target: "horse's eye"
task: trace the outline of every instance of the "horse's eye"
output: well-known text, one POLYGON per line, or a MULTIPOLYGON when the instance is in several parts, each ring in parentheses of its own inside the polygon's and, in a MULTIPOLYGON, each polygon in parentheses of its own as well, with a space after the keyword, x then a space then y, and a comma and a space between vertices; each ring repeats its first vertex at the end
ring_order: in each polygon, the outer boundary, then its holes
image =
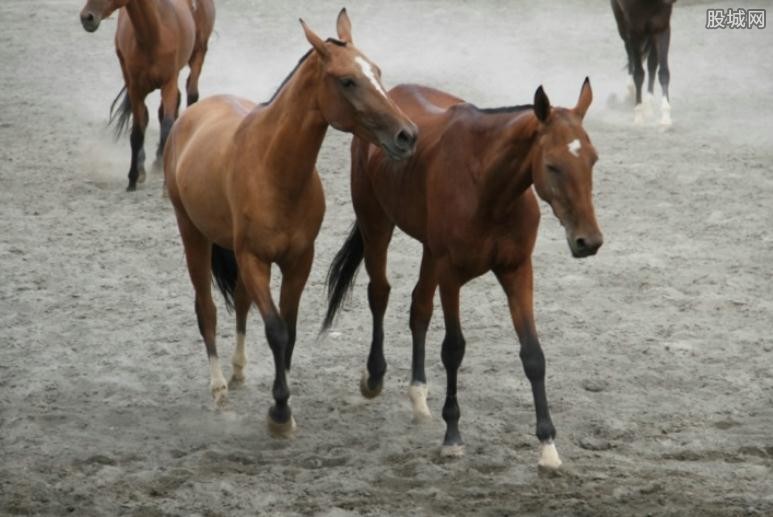
POLYGON ((547 165, 547 169, 553 174, 559 175, 561 172, 559 168, 553 165, 547 165))
POLYGON ((348 89, 352 88, 357 85, 356 84, 353 78, 341 78, 339 82, 343 88, 348 89))

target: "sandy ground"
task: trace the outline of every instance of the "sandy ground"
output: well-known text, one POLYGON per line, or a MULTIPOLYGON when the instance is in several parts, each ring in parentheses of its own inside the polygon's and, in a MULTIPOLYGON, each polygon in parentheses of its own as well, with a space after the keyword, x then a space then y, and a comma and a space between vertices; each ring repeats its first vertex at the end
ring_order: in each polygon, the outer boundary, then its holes
MULTIPOLYGON (((421 248, 401 234, 393 241, 390 258, 391 302, 386 321, 388 372, 384 394, 373 402, 362 399, 356 386, 368 351, 370 320, 362 276, 351 304, 325 342, 315 340, 323 312, 323 276, 353 217, 348 197, 348 136, 330 131, 319 160, 329 206, 312 274, 303 299, 291 387, 299 433, 292 441, 270 439, 264 426, 273 369, 259 317, 253 312, 248 329, 248 381, 221 411, 212 407, 204 348, 195 323, 192 296, 176 226, 156 172, 136 194, 125 193, 129 141, 113 142, 105 128, 108 104, 122 84, 111 42, 116 21, 106 21, 96 34, 85 34, 78 21, 79 1, 0 1, 0 504, 1 515, 252 515, 256 514, 705 515, 773 515, 773 343, 771 339, 773 232, 772 31, 706 31, 705 8, 754 5, 679 1, 673 18, 672 75, 673 130, 633 127, 630 107, 622 105, 624 55, 607 2, 454 2, 362 1, 349 4, 357 44, 382 67, 387 87, 410 80, 440 87, 485 107, 526 103, 541 82, 556 105, 573 105, 585 74, 592 77, 596 98, 585 124, 602 158, 595 169, 597 213, 607 241, 597 257, 579 262, 570 257, 560 226, 546 208, 535 256, 537 319, 548 363, 548 391, 565 466, 560 476, 539 475, 531 394, 519 362, 503 294, 491 276, 475 280, 461 292, 468 351, 459 378, 466 457, 449 462, 439 456, 445 375, 438 357, 443 328, 437 311, 428 339, 431 424, 414 426, 406 396, 410 351, 408 308, 421 248)), ((332 35, 339 3, 222 0, 202 82, 203 95, 226 92, 265 100, 308 46, 295 19, 301 15, 323 36, 332 35)), ((233 347, 233 322, 221 307, 220 350, 226 366, 233 347)), ((159 128, 153 120, 146 145, 154 150, 159 128)))

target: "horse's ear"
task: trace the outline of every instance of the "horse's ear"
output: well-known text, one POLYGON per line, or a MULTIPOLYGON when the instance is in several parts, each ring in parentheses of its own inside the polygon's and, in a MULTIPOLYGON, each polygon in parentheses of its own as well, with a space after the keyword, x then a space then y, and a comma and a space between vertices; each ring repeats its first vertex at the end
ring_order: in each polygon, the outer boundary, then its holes
POLYGON ((576 106, 573 110, 580 116, 581 120, 585 115, 592 101, 593 97, 592 91, 589 78, 586 77, 581 89, 580 95, 576 106))
POLYGON ((351 26, 351 22, 349 18, 347 13, 346 8, 342 8, 338 15, 337 22, 337 32, 340 40, 344 42, 352 43, 351 26))
POLYGON ((544 91, 543 87, 540 85, 535 93, 534 100, 534 112, 538 119, 542 122, 546 122, 550 114, 551 107, 550 102, 547 96, 544 91))
POLYGON ((306 38, 309 42, 322 58, 329 58, 329 51, 326 47, 323 40, 307 26, 303 19, 299 19, 305 34, 306 38))

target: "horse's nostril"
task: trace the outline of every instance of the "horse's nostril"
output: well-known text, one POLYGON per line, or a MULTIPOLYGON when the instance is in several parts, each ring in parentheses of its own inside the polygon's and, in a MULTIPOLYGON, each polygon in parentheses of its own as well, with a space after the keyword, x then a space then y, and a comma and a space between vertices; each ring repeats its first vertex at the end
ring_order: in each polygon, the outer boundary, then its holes
POLYGON ((583 238, 577 238, 576 240, 576 244, 577 248, 581 250, 585 249, 587 244, 585 239, 583 238))
POLYGON ((396 142, 398 146, 402 149, 411 149, 415 142, 415 136, 410 132, 404 129, 400 130, 396 136, 396 142))

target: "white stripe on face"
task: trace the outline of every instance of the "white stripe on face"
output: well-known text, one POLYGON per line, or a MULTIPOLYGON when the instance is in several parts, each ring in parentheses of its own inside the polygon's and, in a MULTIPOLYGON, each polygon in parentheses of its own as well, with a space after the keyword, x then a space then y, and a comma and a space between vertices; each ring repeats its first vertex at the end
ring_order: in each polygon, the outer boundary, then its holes
POLYGON ((386 93, 384 89, 379 81, 375 75, 373 68, 370 63, 360 56, 355 57, 355 61, 361 69, 363 73, 369 80, 373 85, 379 93, 386 97, 386 93))
POLYGON ((580 139, 575 139, 568 144, 568 149, 571 154, 576 157, 579 157, 580 153, 579 152, 581 148, 581 144, 579 140, 580 139))

